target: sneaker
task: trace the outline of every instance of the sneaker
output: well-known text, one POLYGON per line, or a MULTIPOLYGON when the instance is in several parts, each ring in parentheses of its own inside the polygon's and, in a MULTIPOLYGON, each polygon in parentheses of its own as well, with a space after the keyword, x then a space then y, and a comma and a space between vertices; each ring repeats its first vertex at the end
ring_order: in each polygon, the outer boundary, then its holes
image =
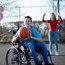
POLYGON ((48 62, 47 62, 43 65, 54 65, 52 64, 48 62))
POLYGON ((56 51, 55 55, 59 55, 58 51, 57 53, 56 51))

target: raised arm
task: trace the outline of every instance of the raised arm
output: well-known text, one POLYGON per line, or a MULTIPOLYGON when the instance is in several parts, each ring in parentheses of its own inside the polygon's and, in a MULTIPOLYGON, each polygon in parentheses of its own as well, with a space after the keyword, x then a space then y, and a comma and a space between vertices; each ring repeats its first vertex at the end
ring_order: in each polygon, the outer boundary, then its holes
POLYGON ((62 19, 60 15, 58 21, 60 24, 62 21, 62 19))
POLYGON ((46 13, 44 13, 42 18, 42 22, 48 22, 48 20, 44 20, 44 16, 45 18, 46 13))

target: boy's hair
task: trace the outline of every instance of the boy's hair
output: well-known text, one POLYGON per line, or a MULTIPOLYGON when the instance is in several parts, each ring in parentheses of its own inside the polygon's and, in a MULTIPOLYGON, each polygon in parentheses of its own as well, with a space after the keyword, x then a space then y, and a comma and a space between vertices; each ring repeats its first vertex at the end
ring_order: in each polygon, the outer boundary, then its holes
POLYGON ((31 21, 32 23, 32 18, 29 16, 25 16, 25 18, 29 18, 31 21))

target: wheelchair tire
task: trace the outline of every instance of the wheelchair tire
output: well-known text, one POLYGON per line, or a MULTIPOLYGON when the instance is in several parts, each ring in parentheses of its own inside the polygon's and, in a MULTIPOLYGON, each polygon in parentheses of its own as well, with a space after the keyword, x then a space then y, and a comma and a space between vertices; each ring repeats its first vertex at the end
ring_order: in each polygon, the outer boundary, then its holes
POLYGON ((18 48, 13 47, 9 49, 6 54, 6 60, 5 58, 6 64, 7 65, 21 65, 21 61, 20 63, 21 57, 17 49, 18 48))

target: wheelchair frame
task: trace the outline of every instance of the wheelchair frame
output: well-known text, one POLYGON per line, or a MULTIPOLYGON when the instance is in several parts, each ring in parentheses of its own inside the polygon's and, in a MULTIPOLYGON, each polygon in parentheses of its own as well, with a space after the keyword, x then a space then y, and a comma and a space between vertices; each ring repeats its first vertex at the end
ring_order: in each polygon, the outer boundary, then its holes
MULTIPOLYGON (((6 65, 33 65, 31 64, 31 61, 33 61, 33 57, 32 54, 27 47, 27 49, 25 49, 25 53, 22 51, 22 49, 20 49, 20 44, 17 44, 17 43, 13 43, 13 46, 10 47, 9 49, 7 50, 7 53, 6 53, 6 65), (10 51, 12 56, 9 56, 10 55, 10 51), (9 57, 11 57, 9 58, 9 57), (12 58, 10 59, 10 58, 12 58)), ((51 56, 48 50, 48 55, 50 59, 51 64, 54 65, 51 56)), ((41 56, 40 61, 41 61, 41 63, 43 63, 43 59, 42 56, 41 56)), ((37 52, 37 56, 42 55, 39 52, 37 52)))

